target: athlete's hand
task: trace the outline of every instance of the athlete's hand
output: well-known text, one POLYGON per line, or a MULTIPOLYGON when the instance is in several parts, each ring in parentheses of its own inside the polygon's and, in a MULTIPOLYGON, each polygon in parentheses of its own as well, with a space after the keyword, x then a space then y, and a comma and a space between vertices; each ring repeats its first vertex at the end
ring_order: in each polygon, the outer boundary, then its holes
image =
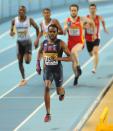
POLYGON ((97 38, 96 34, 95 33, 92 37, 92 38, 94 42, 97 38))
POLYGON ((62 61, 62 58, 60 57, 54 57, 54 60, 58 61, 62 61))
POLYGON ((38 59, 36 66, 36 70, 39 75, 41 75, 41 71, 40 62, 38 59))
POLYGON ((13 37, 15 34, 15 32, 11 31, 10 33, 11 34, 9 35, 13 37))
POLYGON ((34 46, 36 50, 38 48, 39 40, 37 38, 34 42, 34 46))

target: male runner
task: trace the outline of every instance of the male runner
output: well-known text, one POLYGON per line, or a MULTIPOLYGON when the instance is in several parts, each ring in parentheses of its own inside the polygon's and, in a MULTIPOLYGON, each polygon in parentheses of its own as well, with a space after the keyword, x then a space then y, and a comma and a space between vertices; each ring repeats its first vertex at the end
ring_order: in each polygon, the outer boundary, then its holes
POLYGON ((36 69, 39 74, 41 73, 40 61, 43 56, 44 63, 45 67, 44 65, 45 70, 44 73, 45 79, 44 84, 45 82, 45 93, 44 97, 46 109, 47 114, 46 115, 44 119, 45 122, 47 122, 51 120, 50 109, 50 87, 52 83, 53 79, 55 81, 56 89, 57 89, 57 93, 59 96, 59 100, 63 101, 65 92, 63 86, 62 88, 63 78, 63 71, 61 61, 70 61, 70 52, 63 41, 62 40, 57 38, 58 31, 58 27, 54 24, 50 24, 48 28, 48 39, 43 41, 39 50, 37 58, 37 67, 36 69), (63 51, 67 56, 68 57, 62 57, 63 51))
POLYGON ((41 30, 38 36, 36 41, 35 42, 36 44, 39 43, 39 39, 43 36, 45 37, 46 40, 48 36, 48 26, 51 24, 55 24, 58 28, 58 34, 62 35, 63 33, 62 27, 61 26, 58 20, 56 19, 51 18, 51 10, 48 8, 44 8, 42 12, 44 19, 41 21, 40 26, 41 30))
POLYGON ((91 4, 90 3, 89 8, 90 15, 87 15, 87 19, 88 18, 94 21, 95 25, 95 30, 96 36, 95 40, 93 36, 94 32, 91 26, 88 27, 85 32, 85 37, 86 41, 87 49, 90 55, 90 56, 94 56, 94 60, 93 64, 94 63, 92 71, 92 73, 96 73, 96 71, 99 59, 98 56, 99 49, 100 39, 100 23, 102 23, 103 27, 105 32, 108 33, 107 28, 106 30, 105 22, 102 16, 96 14, 96 6, 95 4, 91 4))
POLYGON ((71 16, 67 18, 64 26, 64 33, 68 32, 68 47, 71 52, 72 66, 73 70, 75 74, 74 82, 73 84, 75 87, 78 83, 78 79, 82 72, 80 66, 80 64, 78 58, 79 52, 82 51, 82 50, 84 46, 84 28, 87 28, 86 24, 90 24, 93 29, 95 28, 94 22, 85 17, 82 17, 78 16, 78 14, 79 6, 75 4, 71 4, 73 5, 69 5, 71 6, 69 7, 71 16))
MULTIPOLYGON (((39 29, 36 23, 35 23, 33 19, 26 16, 26 7, 24 6, 20 6, 18 12, 19 13, 18 17, 17 17, 13 20, 12 21, 10 33, 11 36, 14 36, 15 34, 14 29, 16 26, 17 36, 17 55, 19 67, 20 73, 21 71, 22 79, 19 85, 19 86, 23 86, 25 85, 27 81, 25 79, 25 74, 24 70, 23 61, 25 59, 26 64, 29 64, 31 60, 32 48, 31 37, 30 39, 29 29, 31 25, 36 29, 36 33, 38 37, 39 31, 39 29)), ((35 45, 35 49, 37 47, 36 43, 35 45)))

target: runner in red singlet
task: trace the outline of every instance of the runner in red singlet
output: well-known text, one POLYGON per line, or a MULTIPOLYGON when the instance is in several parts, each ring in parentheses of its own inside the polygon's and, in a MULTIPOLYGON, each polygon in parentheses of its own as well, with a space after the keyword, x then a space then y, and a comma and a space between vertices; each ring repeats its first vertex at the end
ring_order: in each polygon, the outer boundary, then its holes
POLYGON ((96 14, 96 6, 95 4, 91 4, 89 7, 90 15, 87 15, 87 19, 88 18, 94 21, 95 25, 95 32, 93 31, 90 25, 89 28, 87 28, 85 32, 85 36, 87 48, 88 51, 91 56, 94 56, 94 63, 92 71, 92 73, 96 73, 96 69, 98 64, 98 55, 100 40, 100 21, 102 24, 105 32, 108 33, 107 28, 106 30, 105 22, 102 16, 96 14), (92 37, 94 36, 93 34, 95 33, 96 34, 95 37, 96 38, 92 37))
POLYGON ((79 8, 78 5, 74 4, 72 4, 71 6, 70 4, 70 8, 69 6, 71 16, 68 18, 66 20, 64 27, 64 34, 65 34, 67 30, 68 34, 68 47, 71 52, 72 66, 73 70, 75 74, 75 77, 73 85, 76 86, 78 83, 78 79, 82 72, 80 66, 78 58, 78 54, 81 50, 82 52, 82 50, 84 46, 84 28, 86 28, 86 25, 89 24, 90 24, 93 29, 95 28, 94 22, 91 20, 85 17, 82 17, 78 16, 78 12, 79 8))

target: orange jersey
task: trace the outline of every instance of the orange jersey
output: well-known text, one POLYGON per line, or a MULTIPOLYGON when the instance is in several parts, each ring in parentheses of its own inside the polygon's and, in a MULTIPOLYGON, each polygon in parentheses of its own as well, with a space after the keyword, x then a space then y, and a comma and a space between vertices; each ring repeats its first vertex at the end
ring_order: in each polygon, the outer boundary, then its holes
MULTIPOLYGON (((100 37, 100 27, 99 16, 97 14, 94 20, 95 25, 96 29, 96 34, 98 40, 100 37)), ((90 29, 86 29, 85 37, 87 41, 93 41, 94 39, 93 38, 94 30, 93 32, 92 28, 88 28, 90 29)), ((90 18, 89 14, 87 17, 90 18)))
POLYGON ((68 29, 68 48, 71 50, 75 45, 79 43, 84 44, 84 35, 83 31, 84 33, 83 29, 83 25, 81 24, 80 17, 78 16, 75 22, 72 22, 71 18, 67 18, 66 23, 67 21, 68 29))

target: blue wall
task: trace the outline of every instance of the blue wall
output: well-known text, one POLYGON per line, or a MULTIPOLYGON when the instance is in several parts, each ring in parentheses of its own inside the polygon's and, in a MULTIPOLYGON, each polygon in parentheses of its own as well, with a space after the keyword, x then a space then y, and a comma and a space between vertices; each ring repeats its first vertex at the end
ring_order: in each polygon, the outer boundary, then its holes
POLYGON ((25 5, 27 7, 27 11, 29 12, 42 10, 44 7, 54 8, 56 7, 63 6, 73 3, 78 3, 79 0, 0 0, 0 21, 7 18, 17 15, 17 11, 19 6, 21 5, 25 5))
MULTIPOLYGON (((94 0, 0 0, 0 24, 1 22, 1 21, 7 18, 17 15, 17 11, 19 6, 21 5, 25 5, 27 8, 27 12, 39 11, 43 9, 44 7, 55 8, 60 6, 64 6, 64 7, 68 6, 73 3, 75 3, 81 5, 88 4, 88 1, 96 1, 94 0)), ((108 2, 113 0, 106 0, 108 2)), ((101 0, 97 0, 98 2, 101 0)))

